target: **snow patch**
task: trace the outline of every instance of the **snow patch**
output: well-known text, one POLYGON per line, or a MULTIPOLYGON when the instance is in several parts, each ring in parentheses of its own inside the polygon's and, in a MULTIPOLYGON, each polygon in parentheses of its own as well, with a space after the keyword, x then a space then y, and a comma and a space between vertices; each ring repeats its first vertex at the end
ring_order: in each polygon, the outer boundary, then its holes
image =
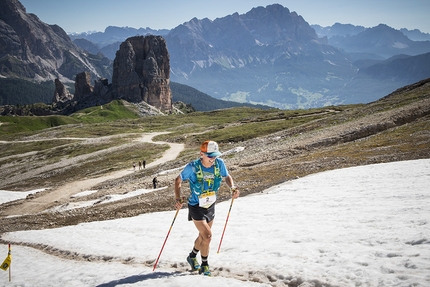
POLYGON ((46 188, 41 188, 43 189, 38 189, 25 192, 10 191, 0 190, 0 204, 6 203, 8 202, 17 200, 25 198, 30 195, 32 195, 42 191, 46 190, 46 188))
MULTIPOLYGON (((264 192, 238 198, 230 210, 230 201, 217 203, 209 261, 214 277, 210 278, 190 273, 185 259, 192 247, 196 232, 194 224, 188 221, 188 213, 185 208, 176 215, 176 210, 143 214, 129 218, 83 223, 73 226, 40 230, 28 230, 2 234, 2 241, 12 243, 12 282, 8 282, 7 272, 0 273, 0 286, 52 286, 53 282, 58 286, 204 286, 208 287, 229 286, 369 286, 428 286, 430 265, 430 188, 430 159, 423 159, 338 169, 310 175, 269 188, 264 192), (155 272, 153 266, 162 246, 164 247, 155 272), (223 239, 220 253, 216 252, 222 233, 223 239), (229 219, 225 234, 223 230, 227 213, 229 219), (43 251, 36 250, 38 245, 43 251)), ((7 256, 8 244, 1 244, 0 248, 7 256)))
POLYGON ((97 190, 86 190, 88 191, 84 191, 71 196, 71 198, 80 197, 81 197, 85 196, 90 195, 97 192, 97 190))

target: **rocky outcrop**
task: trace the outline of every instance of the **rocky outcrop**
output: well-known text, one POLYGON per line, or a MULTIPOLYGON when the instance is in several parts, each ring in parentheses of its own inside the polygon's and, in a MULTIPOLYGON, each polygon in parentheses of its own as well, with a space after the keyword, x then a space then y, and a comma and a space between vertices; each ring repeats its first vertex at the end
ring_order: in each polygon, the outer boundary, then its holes
POLYGON ((160 36, 137 36, 129 38, 120 45, 120 49, 117 51, 114 63, 112 82, 117 97, 132 102, 145 102, 163 111, 171 111, 172 107, 172 99, 170 87, 170 58, 164 38, 160 36))
POLYGON ((94 86, 91 85, 91 74, 87 72, 83 72, 76 75, 75 86, 75 93, 71 102, 71 106, 73 106, 73 110, 71 107, 67 107, 67 111, 64 112, 68 113, 73 112, 82 109, 108 103, 113 100, 116 99, 114 91, 111 84, 109 84, 107 79, 103 78, 94 81, 94 86))
POLYGON ((53 104, 62 103, 72 100, 73 96, 67 89, 63 83, 57 78, 54 82, 55 82, 55 88, 53 100, 52 99, 53 104))
POLYGON ((81 73, 76 75, 75 84, 75 89, 74 100, 79 101, 77 102, 85 100, 85 98, 91 95, 93 91, 93 87, 91 85, 91 77, 89 73, 87 72, 83 72, 81 73))
MULTIPOLYGON (((98 105, 106 104, 112 100, 112 94, 111 85, 108 84, 106 79, 94 80, 94 88, 91 84, 91 74, 88 72, 81 72, 75 76, 75 91, 74 95, 70 94, 66 87, 59 79, 55 79, 55 90, 51 108, 51 114, 63 114, 67 115, 79 110, 98 105)), ((39 114, 32 112, 36 115, 40 115, 39 114)))
POLYGON ((106 101, 109 101, 113 99, 112 89, 112 85, 110 84, 106 78, 102 78, 98 80, 95 80, 94 82, 93 93, 97 95, 101 98, 106 99, 106 101))
MULTIPOLYGON (((94 81, 94 86, 91 85, 91 76, 89 72, 82 72, 76 75, 75 82, 75 93, 69 103, 61 105, 66 109, 68 113, 85 108, 104 104, 116 99, 122 99, 132 103, 146 103, 164 112, 172 112, 172 97, 170 87, 170 70, 169 55, 164 38, 160 36, 132 37, 123 42, 115 55, 112 85, 106 78, 100 78, 94 81)), ((52 103, 65 102, 60 100, 60 94, 65 94, 64 87, 59 80, 56 80, 56 95, 52 103)))
POLYGON ((94 86, 91 85, 91 75, 87 72, 83 72, 76 75, 75 86, 75 93, 72 100, 73 102, 74 111, 84 108, 107 103, 115 99, 122 99, 132 103, 146 103, 164 112, 172 112, 172 97, 170 87, 170 70, 169 55, 164 38, 160 36, 137 36, 128 39, 122 43, 120 49, 117 51, 114 63, 113 78, 111 85, 105 77, 94 81, 94 86))
POLYGON ((172 113, 172 96, 170 88, 170 72, 169 53, 168 53, 165 40, 160 36, 140 36, 127 39, 121 46, 115 59, 113 83, 109 84, 107 78, 100 78, 94 81, 94 86, 91 85, 91 74, 87 71, 76 74, 75 81, 75 94, 72 96, 60 79, 56 78, 54 96, 52 102, 52 106, 51 113, 69 114, 82 109, 108 103, 116 99, 122 99, 132 103, 145 103, 164 113, 172 113))

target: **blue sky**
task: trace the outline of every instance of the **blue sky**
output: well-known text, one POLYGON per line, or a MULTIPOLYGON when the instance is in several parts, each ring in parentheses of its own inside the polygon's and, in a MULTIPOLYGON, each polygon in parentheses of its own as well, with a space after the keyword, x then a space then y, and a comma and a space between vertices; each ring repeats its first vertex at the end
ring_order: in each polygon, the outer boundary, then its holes
POLYGON ((423 32, 430 33, 430 0, 324 0, 186 0, 166 0, 162 1, 146 0, 61 0, 19 0, 25 6, 28 13, 35 13, 44 23, 60 25, 67 33, 74 32, 103 31, 108 26, 131 27, 135 28, 148 27, 154 29, 171 29, 195 17, 199 19, 208 18, 212 20, 237 12, 242 15, 255 7, 278 3, 299 14, 310 24, 318 24, 322 26, 330 26, 336 22, 347 24, 360 25, 366 27, 374 27, 381 23, 385 24, 396 29, 404 28, 413 29, 419 29, 423 32))

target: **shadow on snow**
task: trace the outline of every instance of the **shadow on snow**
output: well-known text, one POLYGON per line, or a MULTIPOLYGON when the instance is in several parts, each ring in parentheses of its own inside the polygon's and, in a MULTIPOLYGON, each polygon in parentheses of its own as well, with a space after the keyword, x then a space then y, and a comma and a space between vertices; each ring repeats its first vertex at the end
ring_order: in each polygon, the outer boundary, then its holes
POLYGON ((156 279, 172 277, 180 276, 184 276, 187 275, 179 271, 174 271, 176 272, 152 272, 148 274, 144 274, 134 275, 124 278, 106 283, 101 284, 96 286, 97 287, 114 287, 119 285, 136 283, 142 281, 156 279))

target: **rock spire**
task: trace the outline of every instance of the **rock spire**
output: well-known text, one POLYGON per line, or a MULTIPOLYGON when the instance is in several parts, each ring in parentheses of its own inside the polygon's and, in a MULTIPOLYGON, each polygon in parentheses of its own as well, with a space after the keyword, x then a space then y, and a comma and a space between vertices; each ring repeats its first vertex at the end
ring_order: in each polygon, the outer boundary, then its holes
POLYGON ((172 99, 170 87, 170 58, 164 38, 160 36, 148 35, 150 36, 137 36, 129 38, 121 44, 114 61, 112 84, 115 90, 116 96, 130 102, 139 102, 143 101, 163 111, 171 111, 172 107, 172 99))

